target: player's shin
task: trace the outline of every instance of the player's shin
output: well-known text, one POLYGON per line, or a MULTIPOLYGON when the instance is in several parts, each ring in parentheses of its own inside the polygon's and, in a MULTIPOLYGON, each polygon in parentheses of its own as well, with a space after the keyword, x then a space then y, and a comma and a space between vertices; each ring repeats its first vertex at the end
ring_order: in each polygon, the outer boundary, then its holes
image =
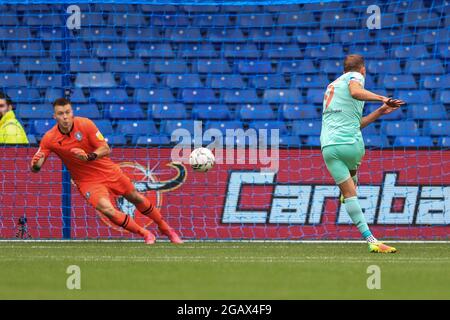
POLYGON ((114 215, 110 216, 109 215, 110 222, 111 221, 118 226, 119 226, 133 233, 138 234, 144 237, 150 232, 140 226, 129 216, 117 210, 116 209, 114 215))
POLYGON ((364 238, 369 242, 377 242, 376 238, 374 238, 369 228, 361 208, 357 197, 350 197, 345 199, 345 207, 351 219, 361 233, 364 238))
POLYGON ((154 221, 158 226, 158 227, 162 233, 168 236, 171 234, 171 229, 170 227, 162 218, 160 211, 155 207, 153 205, 147 198, 144 198, 144 201, 138 204, 136 204, 136 207, 140 213, 148 217, 154 221))

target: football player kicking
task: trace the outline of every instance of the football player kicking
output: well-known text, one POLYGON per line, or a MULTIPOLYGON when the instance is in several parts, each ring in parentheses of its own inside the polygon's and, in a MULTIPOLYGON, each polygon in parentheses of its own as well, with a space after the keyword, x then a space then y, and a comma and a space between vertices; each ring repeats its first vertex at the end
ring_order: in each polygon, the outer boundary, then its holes
POLYGON ((357 180, 357 171, 361 163, 365 150, 361 129, 365 127, 383 115, 397 110, 405 102, 378 95, 364 89, 366 71, 363 57, 359 55, 348 55, 344 62, 344 74, 337 79, 328 86, 324 98, 321 137, 321 144, 322 154, 328 170, 340 188, 346 210, 353 222, 357 227, 368 244, 370 252, 385 253, 395 253, 396 249, 377 240, 371 233, 359 203, 356 191, 357 180), (364 101, 378 101, 384 103, 379 108, 367 116, 362 118, 364 101))
POLYGON ((40 148, 33 157, 31 163, 32 172, 39 172, 46 159, 52 151, 59 157, 68 169, 80 192, 92 206, 103 214, 114 224, 143 237, 146 244, 153 244, 155 240, 155 235, 137 224, 130 216, 116 209, 111 202, 110 194, 121 195, 136 206, 139 212, 153 220, 158 226, 159 230, 169 238, 172 243, 179 244, 183 242, 176 233, 163 219, 158 209, 144 196, 137 191, 129 177, 124 174, 118 165, 109 158, 111 151, 107 143, 93 122, 87 118, 79 117, 74 117, 71 102, 63 97, 54 101, 54 118, 57 124, 46 133, 40 143, 40 148))

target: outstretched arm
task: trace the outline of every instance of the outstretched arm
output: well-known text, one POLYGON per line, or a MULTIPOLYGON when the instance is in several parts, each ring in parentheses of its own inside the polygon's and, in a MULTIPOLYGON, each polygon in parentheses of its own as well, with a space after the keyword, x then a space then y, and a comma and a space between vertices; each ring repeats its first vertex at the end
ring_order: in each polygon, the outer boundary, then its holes
POLYGON ((363 101, 379 101, 385 103, 387 102, 388 98, 371 92, 363 88, 361 84, 359 82, 355 81, 350 81, 348 86, 351 96, 355 99, 363 101))
POLYGON ((398 105, 394 107, 385 103, 379 108, 374 111, 368 115, 362 118, 361 121, 360 127, 361 129, 367 126, 371 123, 375 121, 381 116, 385 114, 388 114, 398 109, 401 105, 405 104, 403 101, 390 99, 390 103, 392 103, 392 105, 398 105))

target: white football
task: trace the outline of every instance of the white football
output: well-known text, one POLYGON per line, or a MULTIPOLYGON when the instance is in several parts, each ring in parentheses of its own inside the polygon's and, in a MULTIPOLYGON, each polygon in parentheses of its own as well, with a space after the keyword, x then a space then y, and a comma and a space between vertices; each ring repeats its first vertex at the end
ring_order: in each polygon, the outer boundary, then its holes
POLYGON ((215 157, 214 155, 209 149, 201 147, 193 150, 190 155, 189 161, 191 166, 194 171, 202 172, 206 172, 208 171, 214 166, 215 162, 215 157))

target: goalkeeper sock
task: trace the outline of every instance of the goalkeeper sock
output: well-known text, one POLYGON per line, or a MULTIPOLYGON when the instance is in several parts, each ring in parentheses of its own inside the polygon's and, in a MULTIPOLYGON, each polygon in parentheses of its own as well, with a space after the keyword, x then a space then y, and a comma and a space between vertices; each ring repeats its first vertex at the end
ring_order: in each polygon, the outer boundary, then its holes
POLYGON ((164 234, 168 236, 171 232, 171 229, 169 225, 163 220, 159 210, 155 207, 150 202, 146 197, 145 200, 141 203, 136 205, 136 207, 139 211, 142 214, 148 217, 154 221, 158 226, 159 230, 164 234))
POLYGON ((345 200, 345 205, 347 212, 352 220, 359 230, 364 238, 369 242, 374 239, 376 240, 372 235, 371 231, 370 231, 364 216, 357 197, 356 196, 347 198, 345 200))
POLYGON ((133 233, 138 234, 142 236, 146 236, 149 231, 141 227, 129 216, 115 209, 115 213, 112 217, 108 218, 115 224, 133 233))

